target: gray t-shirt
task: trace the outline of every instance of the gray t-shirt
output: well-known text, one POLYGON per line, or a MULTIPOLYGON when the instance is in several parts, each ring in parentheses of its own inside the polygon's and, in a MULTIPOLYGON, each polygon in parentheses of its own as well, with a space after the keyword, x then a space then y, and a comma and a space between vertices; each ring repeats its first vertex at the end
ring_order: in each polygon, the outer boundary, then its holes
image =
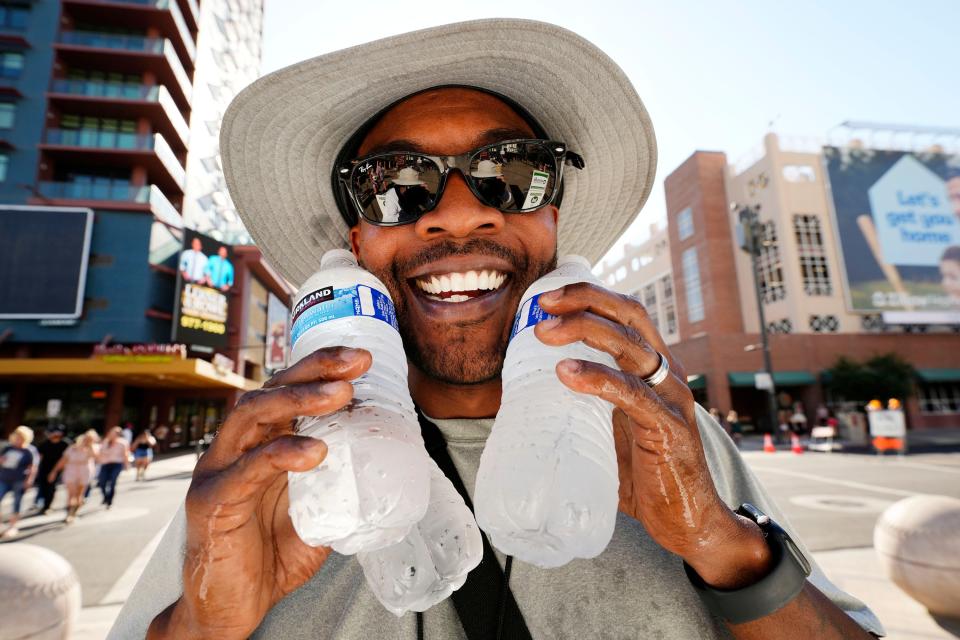
MULTIPOLYGON (((514 560, 510 586, 534 639, 574 638, 654 638, 683 640, 732 637, 723 623, 706 610, 684 574, 680 558, 657 546, 639 522, 620 513, 614 535, 606 551, 592 560, 575 560, 560 568, 543 569, 514 560)), ((416 639, 416 621, 413 612, 398 618, 383 608, 367 587, 361 568, 354 558, 333 553, 314 577, 270 611, 252 637, 290 640, 327 638, 366 640, 374 638, 416 639)), ((181 507, 110 632, 109 640, 143 638, 150 621, 182 593, 181 572, 185 539, 185 516, 181 507)), ((697 419, 708 464, 721 498, 732 507, 749 501, 773 517, 797 539, 788 522, 756 480, 721 427, 698 405, 697 419)), ((453 461, 471 496, 482 449, 494 421, 490 419, 431 420, 443 431, 453 461)), ((885 635, 881 623, 863 603, 834 587, 814 562, 810 581, 863 628, 877 635, 885 635)), ((466 639, 452 602, 449 598, 424 613, 424 636, 429 640, 466 639)), ((801 540, 800 547, 811 558, 801 540)))

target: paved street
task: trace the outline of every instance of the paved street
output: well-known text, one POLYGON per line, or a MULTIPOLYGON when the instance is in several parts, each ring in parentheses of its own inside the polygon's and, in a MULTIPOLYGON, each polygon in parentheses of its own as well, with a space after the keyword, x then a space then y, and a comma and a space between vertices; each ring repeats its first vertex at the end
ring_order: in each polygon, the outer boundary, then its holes
MULTIPOLYGON (((868 603, 882 619, 892 640, 952 639, 960 636, 960 629, 947 630, 931 618, 920 605, 910 600, 884 577, 871 545, 874 524, 882 510, 899 499, 921 493, 936 493, 960 497, 960 453, 916 454, 901 458, 896 456, 876 457, 871 455, 806 453, 798 456, 782 449, 774 454, 746 451, 745 458, 780 505, 829 577, 837 584, 868 603)), ((48 547, 65 556, 74 566, 82 583, 84 608, 77 640, 95 640, 103 637, 150 554, 161 531, 178 506, 187 487, 195 457, 187 455, 155 462, 148 482, 134 483, 132 471, 123 474, 114 508, 109 512, 100 507, 96 490, 78 522, 68 528, 61 524, 62 515, 27 518, 23 523, 21 540, 48 547)))

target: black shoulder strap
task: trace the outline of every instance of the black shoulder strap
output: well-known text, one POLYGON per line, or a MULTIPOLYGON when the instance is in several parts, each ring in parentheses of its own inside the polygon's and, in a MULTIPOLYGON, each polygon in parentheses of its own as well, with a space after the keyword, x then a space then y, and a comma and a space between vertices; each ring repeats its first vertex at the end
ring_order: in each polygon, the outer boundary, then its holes
MULTIPOLYGON (((469 575, 464 585, 451 595, 463 628, 469 640, 531 640, 531 636, 508 583, 509 573, 512 558, 507 557, 507 572, 505 576, 485 535, 481 532, 483 547, 483 557, 481 562, 469 575)), ((473 511, 471 500, 449 454, 444 438, 438 427, 425 418, 418 408, 417 412, 423 437, 427 451, 463 498, 468 508, 473 511)))

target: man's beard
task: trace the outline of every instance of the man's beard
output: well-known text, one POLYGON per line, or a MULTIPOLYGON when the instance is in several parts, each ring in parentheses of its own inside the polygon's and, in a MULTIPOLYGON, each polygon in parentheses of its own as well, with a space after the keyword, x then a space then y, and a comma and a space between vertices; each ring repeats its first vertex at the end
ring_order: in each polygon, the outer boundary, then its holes
MULTIPOLYGON (((412 364, 429 377, 448 384, 471 385, 483 383, 500 377, 516 308, 511 309, 504 326, 495 328, 496 335, 476 335, 482 329, 478 323, 469 322, 457 323, 439 328, 441 335, 424 327, 418 328, 414 326, 401 276, 420 266, 445 258, 464 255, 496 257, 508 261, 514 269, 508 284, 520 295, 535 281, 556 267, 556 253, 546 262, 532 264, 527 255, 519 254, 489 239, 475 238, 464 243, 457 243, 449 240, 441 241, 408 258, 394 263, 389 272, 373 273, 385 283, 394 301, 400 333, 407 357, 412 364)), ((516 306, 520 301, 510 296, 506 303, 516 306)))

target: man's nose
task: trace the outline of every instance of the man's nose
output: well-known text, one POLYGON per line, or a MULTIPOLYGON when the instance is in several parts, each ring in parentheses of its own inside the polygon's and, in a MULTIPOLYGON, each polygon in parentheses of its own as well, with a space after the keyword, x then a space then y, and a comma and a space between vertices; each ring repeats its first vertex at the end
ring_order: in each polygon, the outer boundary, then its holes
POLYGON ((484 205, 470 190, 460 171, 453 171, 448 177, 445 189, 438 206, 418 220, 415 225, 415 231, 423 240, 432 240, 444 237, 463 238, 473 235, 491 235, 501 232, 505 223, 504 214, 495 208, 484 205))

